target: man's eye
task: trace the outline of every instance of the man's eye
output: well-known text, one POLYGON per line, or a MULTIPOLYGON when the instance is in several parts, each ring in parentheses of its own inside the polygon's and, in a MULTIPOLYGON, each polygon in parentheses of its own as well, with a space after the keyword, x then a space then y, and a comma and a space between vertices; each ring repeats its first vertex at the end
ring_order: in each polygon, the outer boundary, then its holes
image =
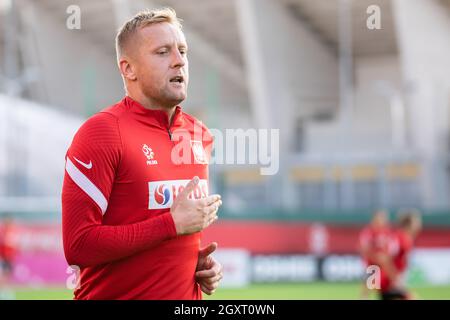
POLYGON ((163 55, 167 53, 167 51, 163 50, 165 51, 158 51, 157 54, 159 55, 163 55))

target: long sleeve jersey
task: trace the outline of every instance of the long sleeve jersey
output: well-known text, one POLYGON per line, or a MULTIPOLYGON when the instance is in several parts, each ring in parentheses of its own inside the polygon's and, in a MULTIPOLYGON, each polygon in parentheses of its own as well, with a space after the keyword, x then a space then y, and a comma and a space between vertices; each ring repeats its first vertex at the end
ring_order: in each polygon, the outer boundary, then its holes
POLYGON ((212 138, 207 128, 200 122, 177 107, 170 124, 166 111, 147 109, 129 97, 125 97, 122 101, 92 116, 78 130, 66 155, 66 164, 62 195, 62 224, 64 252, 69 265, 79 266, 80 272, 79 286, 75 291, 75 299, 201 299, 201 292, 194 276, 197 263, 201 232, 181 237, 177 235, 170 208, 177 195, 195 175, 201 180, 189 198, 204 198, 209 194, 208 175, 208 165, 212 144, 212 138))

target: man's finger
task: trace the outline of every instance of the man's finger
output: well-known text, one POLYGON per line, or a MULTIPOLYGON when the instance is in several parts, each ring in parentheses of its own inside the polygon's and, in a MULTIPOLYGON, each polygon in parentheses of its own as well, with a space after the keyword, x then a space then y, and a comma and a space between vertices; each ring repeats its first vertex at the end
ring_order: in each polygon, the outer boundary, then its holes
POLYGON ((212 269, 209 269, 205 270, 197 271, 195 275, 198 278, 210 278, 214 277, 218 275, 218 272, 216 270, 212 269))
POLYGON ((209 292, 213 292, 218 288, 218 284, 217 283, 211 284, 207 283, 203 283, 200 285, 204 287, 203 288, 207 289, 209 292))
POLYGON ((223 277, 221 274, 219 274, 215 276, 210 278, 197 278, 197 281, 206 285, 217 285, 217 287, 219 283, 223 277))
POLYGON ((203 285, 200 285, 202 292, 203 292, 208 295, 212 295, 210 294, 214 293, 215 290, 211 290, 207 288, 203 285))
POLYGON ((213 223, 218 219, 217 212, 217 211, 210 214, 209 215, 208 220, 206 222, 205 228, 209 226, 213 223))
POLYGON ((199 182, 199 178, 200 177, 196 176, 191 180, 190 180, 183 190, 178 194, 177 199, 187 199, 189 195, 195 188, 198 184, 199 182))
POLYGON ((217 201, 208 206, 203 208, 203 212, 207 214, 211 214, 217 211, 218 211, 219 208, 221 203, 221 200, 217 201))
POLYGON ((198 257, 205 257, 209 255, 214 252, 217 248, 218 246, 217 242, 213 242, 208 245, 200 250, 198 255, 200 256, 198 257))
POLYGON ((221 200, 221 196, 218 194, 214 194, 199 200, 202 207, 203 206, 209 206, 214 203, 220 200, 221 200))
POLYGON ((196 273, 196 277, 200 279, 204 279, 209 278, 209 280, 214 281, 220 281, 223 277, 223 269, 222 265, 221 265, 214 260, 212 260, 213 266, 210 268, 203 270, 197 271, 196 273))
POLYGON ((198 282, 199 285, 203 288, 209 291, 215 291, 218 287, 218 282, 214 283, 198 282))

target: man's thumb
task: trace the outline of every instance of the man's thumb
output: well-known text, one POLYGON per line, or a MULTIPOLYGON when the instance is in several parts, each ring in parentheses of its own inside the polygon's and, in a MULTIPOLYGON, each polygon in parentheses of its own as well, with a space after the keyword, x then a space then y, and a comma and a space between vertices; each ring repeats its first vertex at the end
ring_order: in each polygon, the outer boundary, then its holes
POLYGON ((210 243, 210 244, 199 251, 199 257, 206 257, 212 253, 217 249, 218 245, 216 242, 215 242, 210 243))
POLYGON ((195 176, 192 180, 188 182, 188 183, 182 191, 178 196, 177 199, 179 198, 182 199, 187 199, 189 195, 195 188, 198 184, 199 183, 199 179, 198 176, 195 176))

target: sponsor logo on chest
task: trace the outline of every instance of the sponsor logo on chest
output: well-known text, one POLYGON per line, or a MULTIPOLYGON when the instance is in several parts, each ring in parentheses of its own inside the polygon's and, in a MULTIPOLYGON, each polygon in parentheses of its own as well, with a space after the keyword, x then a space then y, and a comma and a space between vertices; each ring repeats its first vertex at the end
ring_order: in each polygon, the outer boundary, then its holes
MULTIPOLYGON (((184 188, 190 180, 166 180, 164 181, 153 181, 148 183, 149 191, 149 200, 148 209, 161 209, 170 208, 177 196, 184 188)), ((208 196, 208 184, 206 179, 201 179, 198 185, 194 190, 189 196, 190 199, 198 199, 203 198, 208 196)))

